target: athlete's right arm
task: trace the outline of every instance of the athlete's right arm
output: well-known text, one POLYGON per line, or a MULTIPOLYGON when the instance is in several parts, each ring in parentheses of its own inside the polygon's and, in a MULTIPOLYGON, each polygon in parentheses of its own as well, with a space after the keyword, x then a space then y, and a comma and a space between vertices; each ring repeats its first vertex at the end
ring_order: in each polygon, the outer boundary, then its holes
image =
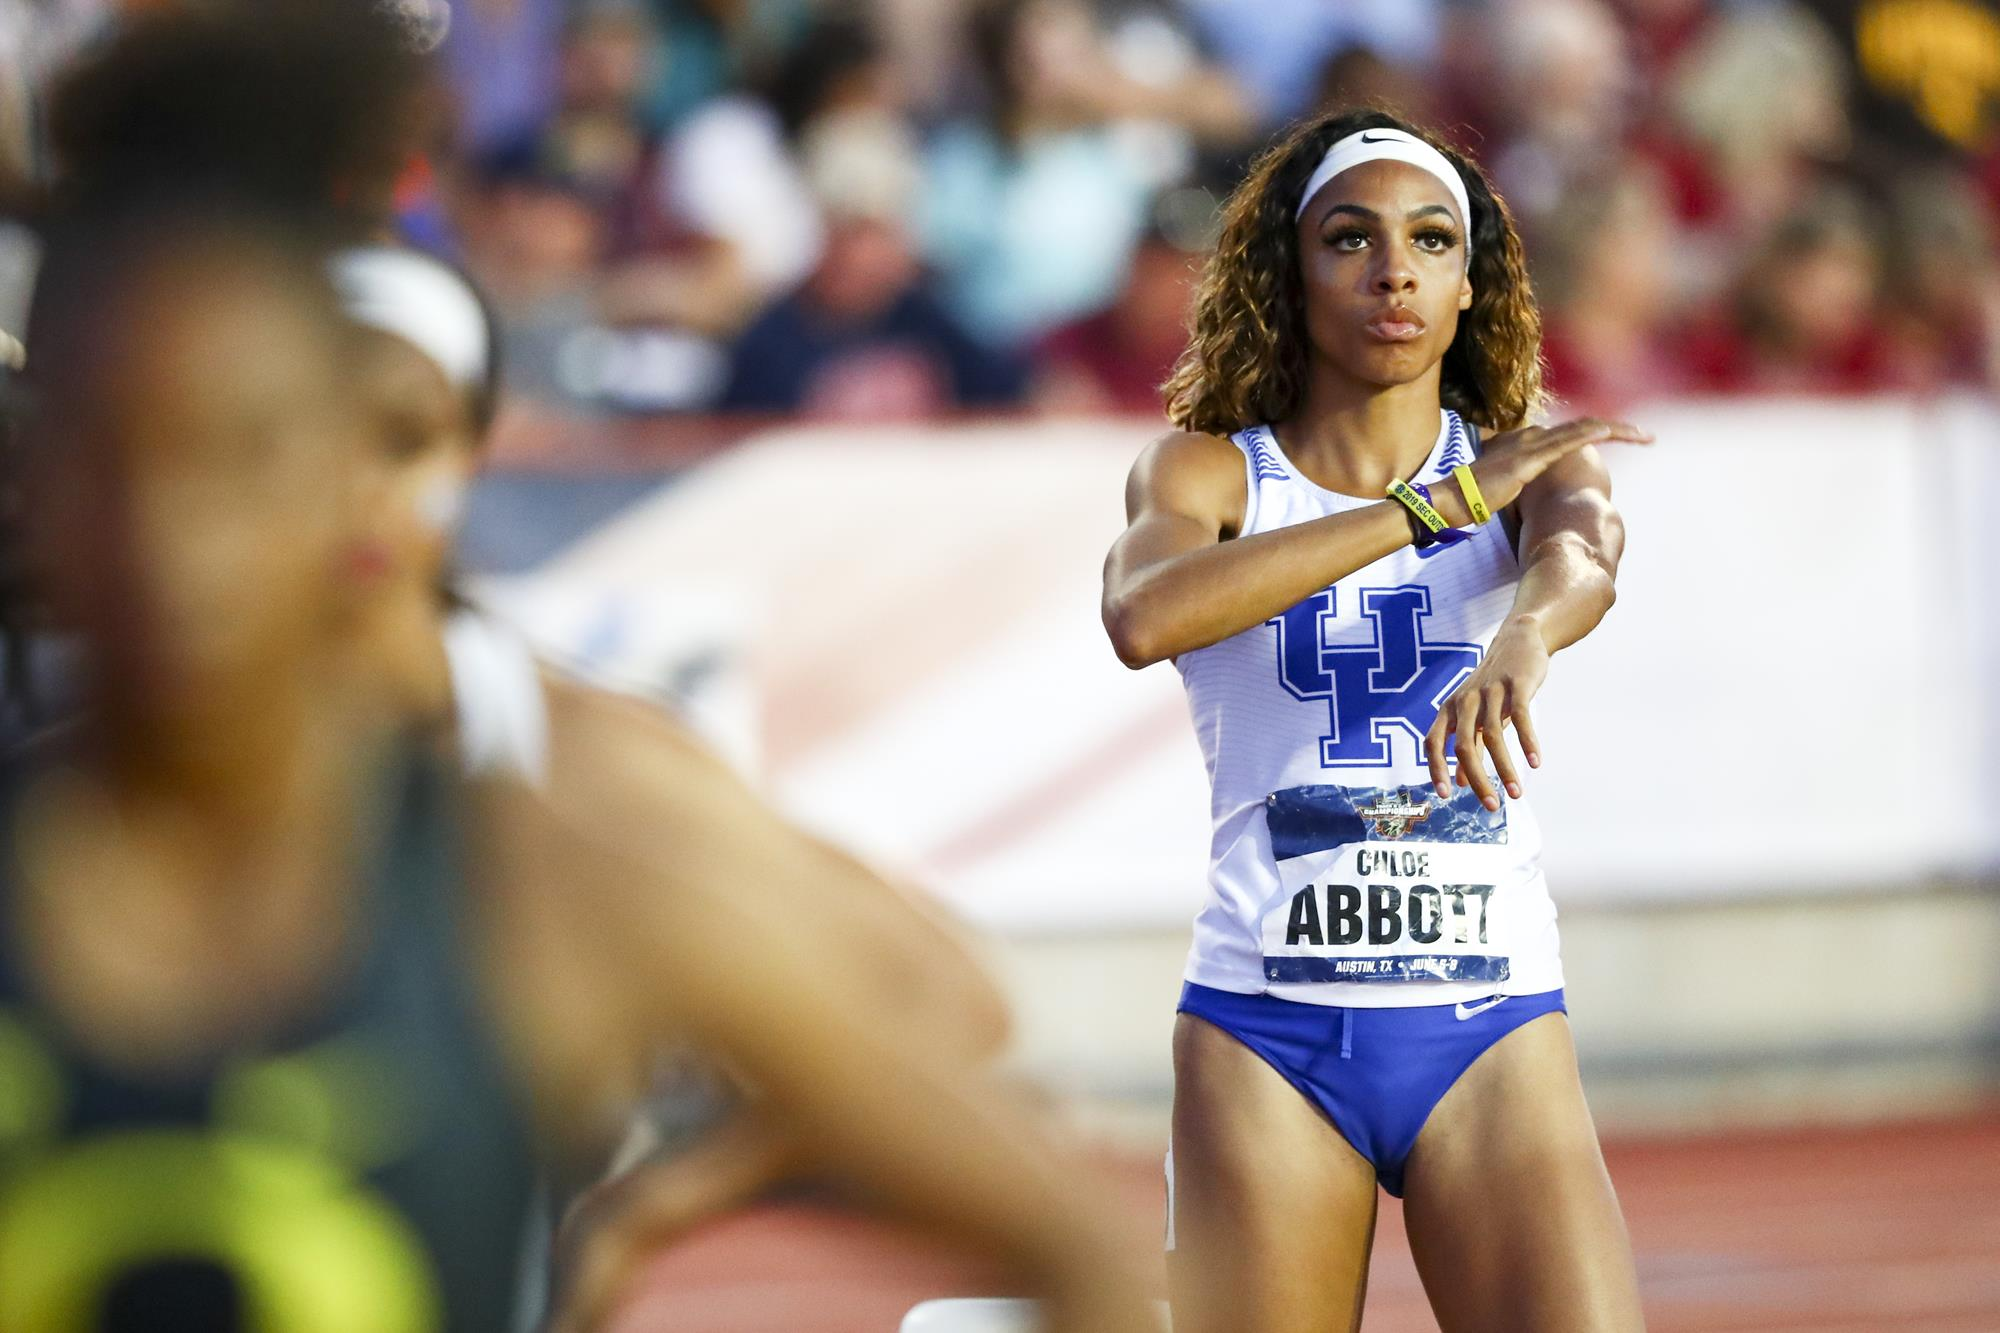
POLYGON ((787 928, 812 938, 825 966, 846 968, 862 980, 878 1021, 905 1040, 927 1042, 977 1063, 991 1058, 1005 1045, 1011 1024, 1010 1009, 966 933, 940 906, 890 884, 855 857, 806 833, 769 806, 708 747, 660 710, 636 700, 556 678, 549 682, 552 741, 548 798, 611 838, 654 842, 667 857, 681 853, 703 830, 686 828, 684 791, 726 792, 734 802, 738 835, 765 855, 767 872, 737 879, 731 891, 749 912, 785 922, 787 928))
POLYGON ((1279 615, 1305 597, 1410 543, 1410 526, 1400 505, 1388 500, 1269 532, 1236 538, 1247 504, 1245 460, 1235 445, 1212 435, 1173 433, 1151 445, 1133 466, 1126 492, 1128 527, 1113 546, 1104 569, 1103 621, 1120 660, 1134 670, 1220 641, 1279 615))
MULTIPOLYGON (((1044 1122, 957 1053, 906 1038, 881 1019, 863 978, 827 957, 821 939, 739 891, 746 882, 792 874, 784 849, 771 847, 760 805, 743 791, 701 782, 680 784, 661 809, 676 811, 676 839, 607 839, 599 822, 508 782, 483 783, 484 815, 474 847, 481 855, 493 992, 540 1095, 555 1109, 585 1105, 608 1081, 668 1036, 684 1036, 729 1061, 796 1147, 802 1166, 847 1184, 876 1209, 938 1229, 1005 1263, 1049 1304, 1051 1333, 1141 1333, 1153 1324, 1130 1231, 1044 1122)), ((599 1327, 617 1285, 600 1275, 593 1291, 576 1291, 567 1330, 599 1327)))

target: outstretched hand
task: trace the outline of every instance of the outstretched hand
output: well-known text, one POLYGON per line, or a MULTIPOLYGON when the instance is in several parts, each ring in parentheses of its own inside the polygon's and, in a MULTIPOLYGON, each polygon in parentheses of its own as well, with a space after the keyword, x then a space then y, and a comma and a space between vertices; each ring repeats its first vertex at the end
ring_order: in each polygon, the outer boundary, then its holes
POLYGON ((1425 749, 1433 784, 1441 800, 1451 798, 1454 780, 1446 748, 1456 737, 1456 785, 1470 788, 1488 810, 1497 811, 1501 805, 1494 775, 1510 797, 1518 799, 1522 793, 1519 771, 1505 741, 1506 728, 1511 724, 1527 766, 1539 768, 1541 753, 1529 707, 1546 678, 1550 653, 1533 621, 1510 620, 1504 624, 1477 669, 1445 700, 1425 739, 1425 749))
MULTIPOLYGON (((1552 426, 1529 426, 1488 437, 1472 470, 1489 507, 1496 512, 1514 503, 1528 484, 1564 458, 1592 446, 1613 443, 1651 444, 1653 435, 1629 423, 1592 418, 1581 418, 1552 426)), ((1452 487, 1440 491, 1455 508, 1462 503, 1452 487)))

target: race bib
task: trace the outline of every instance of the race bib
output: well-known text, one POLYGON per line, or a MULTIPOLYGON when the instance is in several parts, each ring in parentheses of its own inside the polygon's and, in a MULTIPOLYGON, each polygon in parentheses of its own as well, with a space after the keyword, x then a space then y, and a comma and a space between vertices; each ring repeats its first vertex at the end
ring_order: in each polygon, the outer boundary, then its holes
POLYGON ((1284 892, 1262 922, 1265 976, 1273 983, 1449 981, 1501 982, 1509 977, 1508 949, 1499 934, 1492 909, 1497 880, 1508 867, 1506 798, 1498 811, 1487 811, 1470 790, 1460 790, 1444 801, 1425 787, 1366 788, 1316 785, 1284 789, 1265 798, 1273 854, 1284 892))

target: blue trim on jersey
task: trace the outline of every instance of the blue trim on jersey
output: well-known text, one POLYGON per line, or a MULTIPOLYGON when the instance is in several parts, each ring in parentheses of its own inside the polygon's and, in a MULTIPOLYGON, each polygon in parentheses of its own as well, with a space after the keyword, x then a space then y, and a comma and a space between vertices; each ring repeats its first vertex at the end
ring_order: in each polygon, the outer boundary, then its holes
POLYGON ((1433 1109, 1475 1060, 1512 1031, 1550 1012, 1567 1012, 1562 989, 1460 1005, 1429 1005, 1389 1008, 1343 1008, 1286 1001, 1267 994, 1244 994, 1186 983, 1177 1009, 1226 1032, 1273 1068, 1313 1104, 1375 1169, 1380 1185, 1392 1195, 1402 1197, 1406 1161, 1433 1109))
MULTIPOLYGON (((1472 462, 1475 456, 1465 423, 1458 413, 1447 410, 1449 425, 1446 443, 1438 458, 1439 484, 1449 477, 1455 467, 1472 462)), ((1438 535, 1438 542, 1414 550, 1420 560, 1431 559, 1476 535, 1476 529, 1452 529, 1438 535)))
POLYGON ((1283 464, 1274 457, 1275 441, 1266 446, 1267 433, 1265 428, 1260 427, 1244 432, 1245 446, 1250 453, 1254 472, 1259 480, 1291 480, 1291 474, 1283 464))
POLYGON ((1447 440, 1439 458, 1439 477, 1448 476, 1453 468, 1471 462, 1471 448, 1463 420, 1458 414, 1447 409, 1449 424, 1447 440))

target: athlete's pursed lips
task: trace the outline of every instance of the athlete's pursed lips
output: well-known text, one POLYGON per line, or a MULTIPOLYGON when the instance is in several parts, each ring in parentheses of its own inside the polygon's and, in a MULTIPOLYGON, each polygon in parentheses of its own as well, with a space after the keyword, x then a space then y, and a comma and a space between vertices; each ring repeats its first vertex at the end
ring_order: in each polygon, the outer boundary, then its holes
POLYGON ((1384 342, 1408 342, 1422 335, 1427 325, 1417 313, 1406 306, 1398 304, 1377 313, 1368 320, 1364 327, 1371 337, 1384 342))

